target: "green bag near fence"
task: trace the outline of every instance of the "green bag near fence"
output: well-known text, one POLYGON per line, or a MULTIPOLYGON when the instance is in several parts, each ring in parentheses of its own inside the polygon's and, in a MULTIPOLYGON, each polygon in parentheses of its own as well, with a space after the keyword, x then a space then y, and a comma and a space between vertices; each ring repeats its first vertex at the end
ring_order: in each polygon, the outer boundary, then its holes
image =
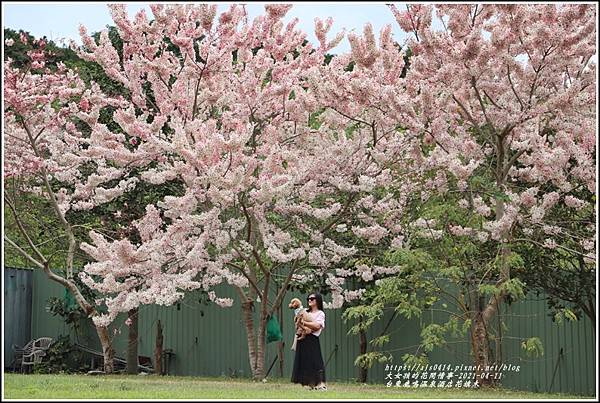
POLYGON ((278 322, 276 316, 271 316, 268 321, 267 324, 267 335, 266 339, 267 343, 273 342, 274 341, 278 341, 283 339, 280 327, 278 322))
POLYGON ((64 301, 66 306, 67 310, 73 310, 79 308, 79 306, 74 296, 69 290, 69 289, 65 287, 64 301))

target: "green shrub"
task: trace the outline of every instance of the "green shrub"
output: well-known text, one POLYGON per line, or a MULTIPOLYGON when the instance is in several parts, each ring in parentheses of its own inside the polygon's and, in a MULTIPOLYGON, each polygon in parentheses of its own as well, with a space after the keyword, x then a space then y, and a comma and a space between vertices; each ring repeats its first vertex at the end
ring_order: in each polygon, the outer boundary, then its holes
POLYGON ((57 373, 69 373, 86 372, 90 369, 90 365, 86 361, 84 353, 76 348, 71 342, 69 335, 60 335, 51 345, 43 358, 41 363, 34 365, 33 372, 42 374, 57 373))

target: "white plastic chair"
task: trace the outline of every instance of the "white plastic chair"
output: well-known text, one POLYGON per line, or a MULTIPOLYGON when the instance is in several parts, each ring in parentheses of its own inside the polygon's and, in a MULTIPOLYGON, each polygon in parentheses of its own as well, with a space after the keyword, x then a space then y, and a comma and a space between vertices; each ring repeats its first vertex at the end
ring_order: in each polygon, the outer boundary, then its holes
POLYGON ((42 337, 34 340, 30 348, 30 351, 25 351, 22 357, 21 368, 21 372, 24 372, 24 368, 37 364, 41 363, 43 358, 46 354, 46 352, 51 344, 53 339, 49 337, 42 337))

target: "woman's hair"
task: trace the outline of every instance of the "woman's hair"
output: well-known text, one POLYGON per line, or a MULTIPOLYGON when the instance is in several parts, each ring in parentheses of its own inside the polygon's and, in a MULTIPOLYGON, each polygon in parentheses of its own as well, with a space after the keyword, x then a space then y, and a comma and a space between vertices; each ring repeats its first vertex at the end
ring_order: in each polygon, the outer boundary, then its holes
MULTIPOLYGON (((317 292, 312 293, 308 294, 308 296, 313 295, 315 296, 316 300, 317 308, 322 311, 323 311, 323 299, 321 294, 317 292)), ((307 312, 310 312, 310 307, 307 307, 307 312)))

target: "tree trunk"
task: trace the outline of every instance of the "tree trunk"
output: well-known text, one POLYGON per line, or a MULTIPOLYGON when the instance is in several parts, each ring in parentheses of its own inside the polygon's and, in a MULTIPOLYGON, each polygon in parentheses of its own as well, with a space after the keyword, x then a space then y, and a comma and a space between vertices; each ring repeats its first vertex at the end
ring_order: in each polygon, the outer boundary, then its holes
POLYGON ((242 305, 245 326, 248 338, 249 361, 252 373, 252 378, 255 380, 263 380, 265 373, 265 356, 266 334, 266 319, 262 318, 259 320, 257 335, 255 332, 252 315, 252 310, 253 302, 249 301, 242 305))
POLYGON ((106 374, 110 374, 114 372, 114 350, 112 346, 108 328, 103 326, 96 326, 96 330, 100 340, 103 352, 104 369, 103 369, 106 374))
POLYGON ((128 318, 131 322, 129 326, 128 333, 127 358, 127 374, 137 374, 138 372, 138 308, 135 308, 128 311, 128 318))
MULTIPOLYGON (((262 295, 261 304, 261 309, 258 330, 257 345, 256 362, 255 371, 253 375, 254 379, 259 380, 263 379, 265 375, 265 360, 266 338, 266 325, 268 317, 268 296, 270 281, 270 276, 269 272, 265 270, 265 283, 262 295)), ((257 261, 260 265, 260 262, 257 257, 257 261)))
MULTIPOLYGON (((491 296, 486 304, 481 296, 478 301, 471 301, 477 305, 477 309, 471 308, 474 313, 472 317, 471 334, 472 353, 474 357, 475 371, 475 378, 481 386, 494 386, 494 374, 485 368, 491 365, 489 340, 487 328, 493 317, 498 311, 506 293, 502 291, 499 296, 491 296)), ((505 179, 509 168, 506 164, 505 158, 506 148, 505 139, 512 128, 505 130, 496 136, 497 140, 496 148, 497 152, 496 183, 498 189, 503 191, 505 186, 505 179)), ((507 261, 511 251, 508 243, 510 236, 509 230, 505 230, 501 233, 500 250, 500 264, 499 277, 496 283, 498 288, 510 280, 510 267, 507 261)), ((500 197, 496 197, 495 216, 497 221, 501 220, 505 213, 505 201, 500 197)))
POLYGON ((254 331, 253 314, 252 314, 254 303, 255 302, 251 300, 247 300, 241 304, 244 321, 244 324, 246 328, 248 348, 249 359, 251 370, 253 377, 256 372, 257 354, 256 343, 256 339, 254 331))
POLYGON ((163 375, 162 364, 163 340, 162 330, 162 326, 160 320, 158 320, 157 325, 157 331, 155 348, 154 353, 154 358, 155 362, 154 367, 156 375, 163 375))
MULTIPOLYGON (((71 226, 65 218, 64 214, 58 206, 57 198, 52 188, 48 179, 48 174, 45 168, 42 168, 42 175, 49 198, 56 215, 63 225, 69 239, 69 244, 66 259, 66 278, 56 274, 51 270, 49 261, 39 250, 33 242, 25 229, 13 204, 5 197, 3 198, 13 212, 15 220, 21 232, 39 260, 32 257, 20 247, 5 236, 3 237, 26 258, 36 266, 42 269, 49 279, 62 285, 70 291, 87 317, 92 318, 97 314, 96 309, 86 300, 73 280, 73 263, 76 243, 73 231, 71 226)), ((114 372, 114 351, 112 347, 110 336, 107 328, 102 326, 95 326, 103 350, 104 366, 104 372, 108 374, 114 372)), ((26 131, 36 156, 41 157, 29 127, 23 122, 22 122, 24 130, 26 131)))
POLYGON ((585 314, 587 315, 590 320, 592 327, 592 331, 595 338, 596 331, 595 333, 596 325, 596 317, 595 312, 594 301, 589 294, 587 300, 588 304, 584 303, 580 304, 580 306, 585 314))
POLYGON ((256 363, 255 370, 252 377, 256 380, 260 380, 264 378, 265 373, 264 366, 265 368, 265 363, 266 331, 266 317, 261 317, 258 332, 257 342, 256 357, 256 363))
POLYGON ((475 378, 479 383, 480 386, 493 386, 493 375, 487 373, 490 371, 486 371, 486 367, 490 367, 490 353, 486 323, 483 313, 479 310, 473 318, 471 329, 471 341, 475 367, 475 378))
POLYGON ((589 305, 583 304, 583 313, 585 313, 590 320, 590 322, 592 325, 592 332, 595 338, 596 336, 596 316, 594 308, 594 301, 588 298, 589 302, 589 305))
MULTIPOLYGON (((43 266, 43 270, 50 280, 54 281, 68 288, 75 298, 78 304, 88 317, 93 318, 97 313, 96 309, 87 301, 73 280, 68 280, 61 276, 56 274, 50 270, 48 262, 46 261, 43 266)), ((106 374, 110 374, 114 372, 114 351, 109 333, 108 328, 103 326, 95 326, 103 352, 104 367, 104 371, 106 374)))
MULTIPOLYGON (((360 330, 362 331, 359 331, 359 346, 360 354, 366 354, 367 352, 367 340, 366 333, 364 330, 360 330)), ((362 383, 366 383, 367 381, 368 373, 368 369, 367 367, 359 366, 359 371, 358 382, 362 383)))

